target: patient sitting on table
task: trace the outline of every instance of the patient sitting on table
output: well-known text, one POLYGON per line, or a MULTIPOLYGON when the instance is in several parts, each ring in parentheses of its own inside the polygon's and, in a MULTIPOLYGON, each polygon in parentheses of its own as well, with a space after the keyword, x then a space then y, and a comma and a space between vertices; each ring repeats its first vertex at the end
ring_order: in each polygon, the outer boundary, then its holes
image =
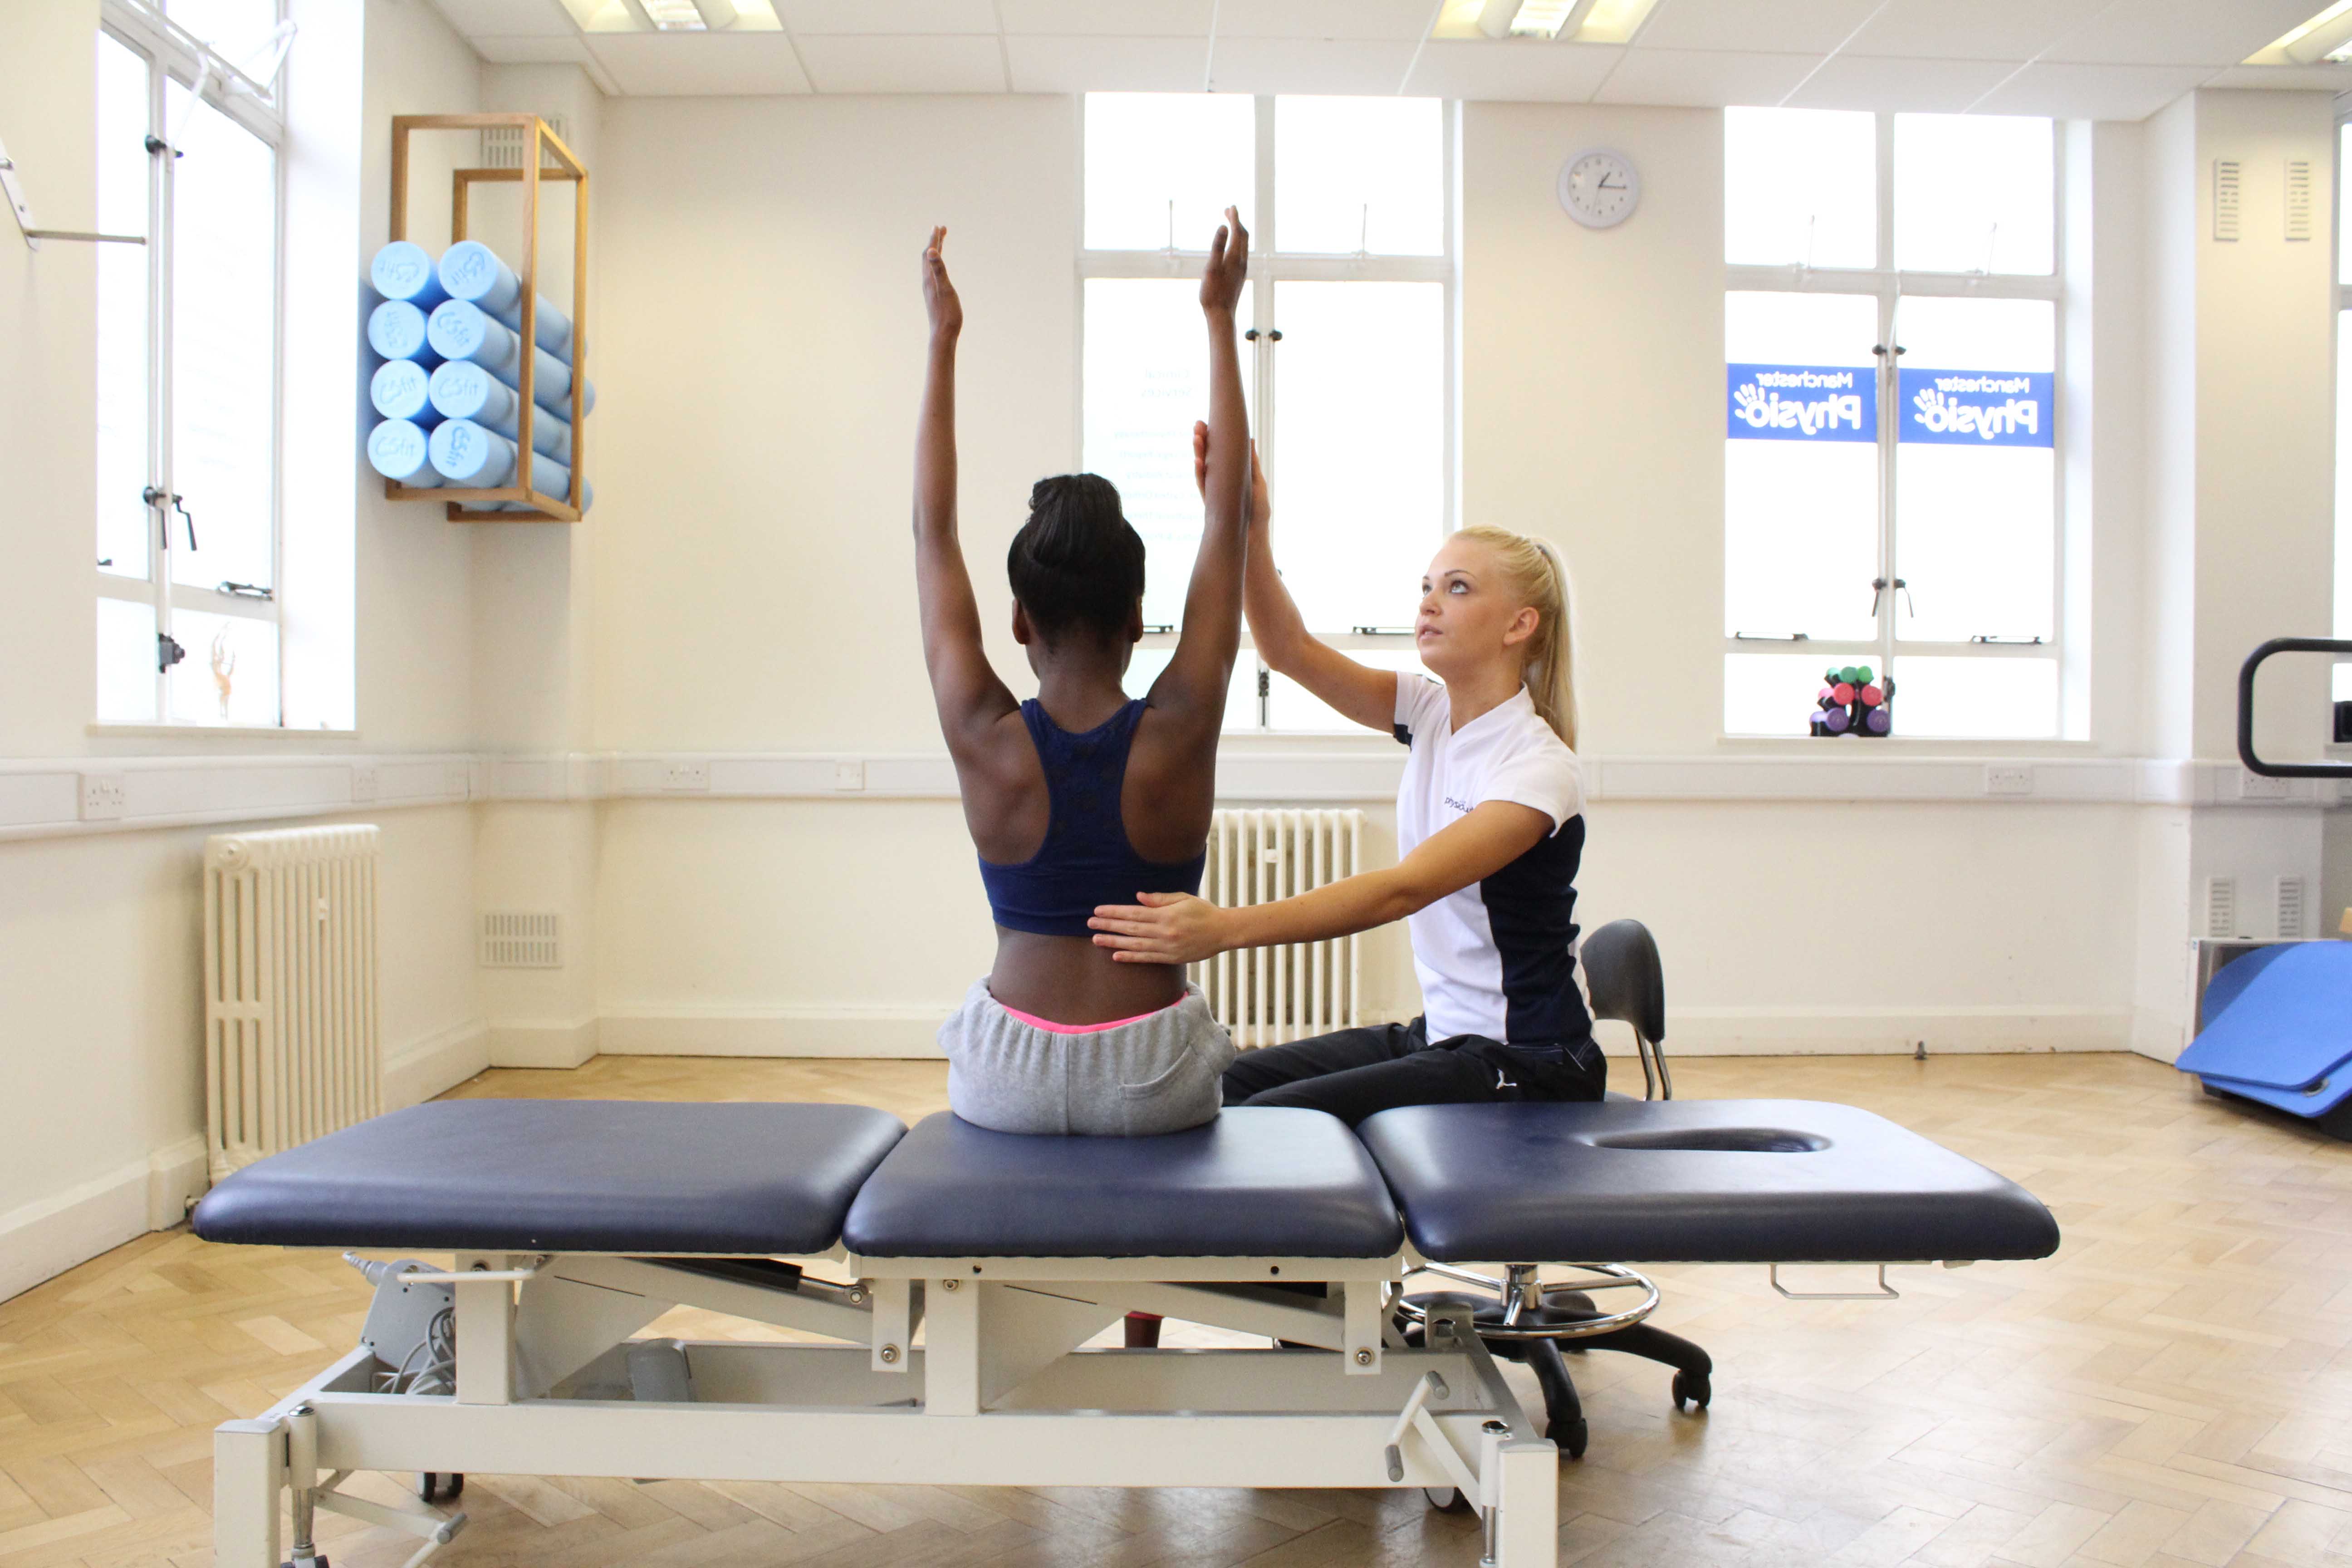
POLYGON ((1018 702, 990 666, 957 531, 953 371, 963 313, 940 257, 945 229, 935 230, 921 263, 930 334, 916 455, 915 551, 925 659, 999 935, 994 966, 940 1029, 952 1110, 980 1126, 1018 1133, 1140 1135, 1176 1131, 1215 1118, 1234 1046, 1181 967, 1121 963, 1089 940, 1088 920, 1098 904, 1132 902, 1140 892, 1198 892, 1213 806, 1215 754, 1239 634, 1251 462, 1234 319, 1246 266, 1247 237, 1232 208, 1212 244, 1201 288, 1212 375, 1205 522, 1174 655, 1144 700, 1129 700, 1121 682, 1143 626, 1144 548, 1109 481, 1087 473, 1039 479, 1007 560, 1014 603, 1012 629, 1039 681, 1038 698, 1018 702))

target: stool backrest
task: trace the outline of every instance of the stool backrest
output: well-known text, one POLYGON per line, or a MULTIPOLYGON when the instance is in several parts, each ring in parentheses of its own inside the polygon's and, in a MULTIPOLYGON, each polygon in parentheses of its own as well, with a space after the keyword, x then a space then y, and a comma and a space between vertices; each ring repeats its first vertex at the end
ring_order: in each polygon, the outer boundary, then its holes
POLYGON ((1623 1021, 1632 1025, 1645 1079, 1645 1099, 1674 1097, 1663 1048, 1665 1026, 1662 962, 1653 935, 1640 921, 1622 918, 1598 928, 1584 938, 1580 949, 1594 1017, 1623 1021))

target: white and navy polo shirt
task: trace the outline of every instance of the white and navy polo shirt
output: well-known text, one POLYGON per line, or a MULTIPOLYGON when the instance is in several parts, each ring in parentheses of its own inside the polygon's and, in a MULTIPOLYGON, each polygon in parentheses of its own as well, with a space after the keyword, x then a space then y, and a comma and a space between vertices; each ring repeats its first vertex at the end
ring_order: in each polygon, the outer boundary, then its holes
POLYGON ((1591 1020, 1576 977, 1575 879, 1585 836, 1580 766, 1575 754, 1537 712, 1527 689, 1457 730, 1452 725, 1447 689, 1425 678, 1400 673, 1393 733, 1411 749, 1396 803, 1401 855, 1487 801, 1511 801, 1546 813, 1555 826, 1550 834, 1502 869, 1423 909, 1408 920, 1423 997, 1429 1041, 1472 1034, 1513 1046, 1573 1045, 1591 1037, 1591 1020))

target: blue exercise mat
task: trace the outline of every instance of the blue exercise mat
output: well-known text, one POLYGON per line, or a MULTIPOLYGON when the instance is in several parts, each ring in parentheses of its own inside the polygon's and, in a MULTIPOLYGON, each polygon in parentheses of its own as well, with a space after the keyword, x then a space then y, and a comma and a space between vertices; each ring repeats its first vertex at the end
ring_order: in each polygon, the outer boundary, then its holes
POLYGON ((2211 1086, 2306 1118, 2325 1114, 2352 1092, 2352 943, 2328 942, 2284 945, 2250 953, 2223 967, 2209 984, 2205 997, 2206 1026, 2175 1064, 2211 1086))

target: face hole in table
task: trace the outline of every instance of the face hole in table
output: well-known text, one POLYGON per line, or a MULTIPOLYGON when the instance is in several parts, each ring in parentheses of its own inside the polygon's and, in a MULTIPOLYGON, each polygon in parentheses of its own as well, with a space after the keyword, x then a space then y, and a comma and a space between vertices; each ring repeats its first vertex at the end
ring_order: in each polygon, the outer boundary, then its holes
POLYGON ((1601 1134, 1590 1140, 1594 1146, 1613 1149, 1660 1151, 1800 1153, 1819 1152, 1830 1148, 1830 1141, 1815 1134, 1778 1128, 1696 1128, 1601 1134))

